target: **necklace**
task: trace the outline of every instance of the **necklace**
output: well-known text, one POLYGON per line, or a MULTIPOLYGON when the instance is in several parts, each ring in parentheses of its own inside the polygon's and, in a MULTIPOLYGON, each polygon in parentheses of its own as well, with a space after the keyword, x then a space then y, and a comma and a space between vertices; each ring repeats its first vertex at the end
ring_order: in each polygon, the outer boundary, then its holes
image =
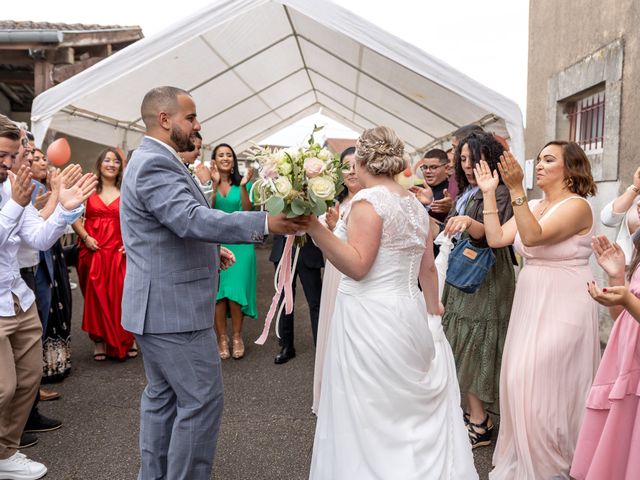
POLYGON ((537 211, 536 215, 538 219, 539 219, 546 213, 549 208, 561 202, 567 198, 569 197, 565 197, 556 200, 552 202, 547 201, 549 200, 544 199, 539 203, 537 209, 539 209, 542 202, 546 203, 542 209, 542 210, 537 211))

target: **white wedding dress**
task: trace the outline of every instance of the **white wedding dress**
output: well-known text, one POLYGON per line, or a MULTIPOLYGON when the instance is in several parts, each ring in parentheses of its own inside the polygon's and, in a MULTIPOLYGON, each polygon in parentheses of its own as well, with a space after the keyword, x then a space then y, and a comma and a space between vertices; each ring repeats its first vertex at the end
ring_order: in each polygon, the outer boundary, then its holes
POLYGON ((381 186, 360 190, 351 203, 363 200, 371 203, 383 221, 381 246, 370 272, 359 282, 343 275, 338 291, 324 367, 310 475, 311 480, 421 480, 478 479, 460 405, 460 398, 453 355, 442 329, 439 316, 428 315, 422 293, 418 287, 418 273, 428 234, 428 218, 424 207, 412 196, 400 196, 381 186))

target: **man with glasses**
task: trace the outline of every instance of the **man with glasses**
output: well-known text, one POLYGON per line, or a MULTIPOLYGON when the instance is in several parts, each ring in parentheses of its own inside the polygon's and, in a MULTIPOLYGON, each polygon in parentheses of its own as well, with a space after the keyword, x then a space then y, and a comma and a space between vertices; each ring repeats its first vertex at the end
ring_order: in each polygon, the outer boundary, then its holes
POLYGON ((450 177, 452 177, 449 161, 446 152, 440 149, 432 149, 427 152, 420 163, 419 167, 425 179, 426 183, 433 193, 433 202, 431 202, 430 215, 439 222, 444 222, 453 205, 453 199, 450 193, 450 177))

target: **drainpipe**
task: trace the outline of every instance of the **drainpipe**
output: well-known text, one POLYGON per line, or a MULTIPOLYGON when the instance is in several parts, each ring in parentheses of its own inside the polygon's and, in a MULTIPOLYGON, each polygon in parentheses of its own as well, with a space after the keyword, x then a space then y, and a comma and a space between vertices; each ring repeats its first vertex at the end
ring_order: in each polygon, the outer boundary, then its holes
POLYGON ((0 44, 27 43, 62 43, 64 38, 64 32, 57 30, 0 30, 0 44))

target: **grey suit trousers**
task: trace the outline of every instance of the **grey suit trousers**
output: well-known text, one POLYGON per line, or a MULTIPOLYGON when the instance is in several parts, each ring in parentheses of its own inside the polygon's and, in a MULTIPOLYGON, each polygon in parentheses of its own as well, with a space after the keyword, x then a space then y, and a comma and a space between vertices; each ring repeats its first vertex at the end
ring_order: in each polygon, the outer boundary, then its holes
POLYGON ((209 480, 210 478, 222 413, 223 393, 221 367, 213 327, 192 332, 180 333, 134 335, 142 352, 148 384, 142 394, 140 434, 141 467, 138 480, 209 480))

